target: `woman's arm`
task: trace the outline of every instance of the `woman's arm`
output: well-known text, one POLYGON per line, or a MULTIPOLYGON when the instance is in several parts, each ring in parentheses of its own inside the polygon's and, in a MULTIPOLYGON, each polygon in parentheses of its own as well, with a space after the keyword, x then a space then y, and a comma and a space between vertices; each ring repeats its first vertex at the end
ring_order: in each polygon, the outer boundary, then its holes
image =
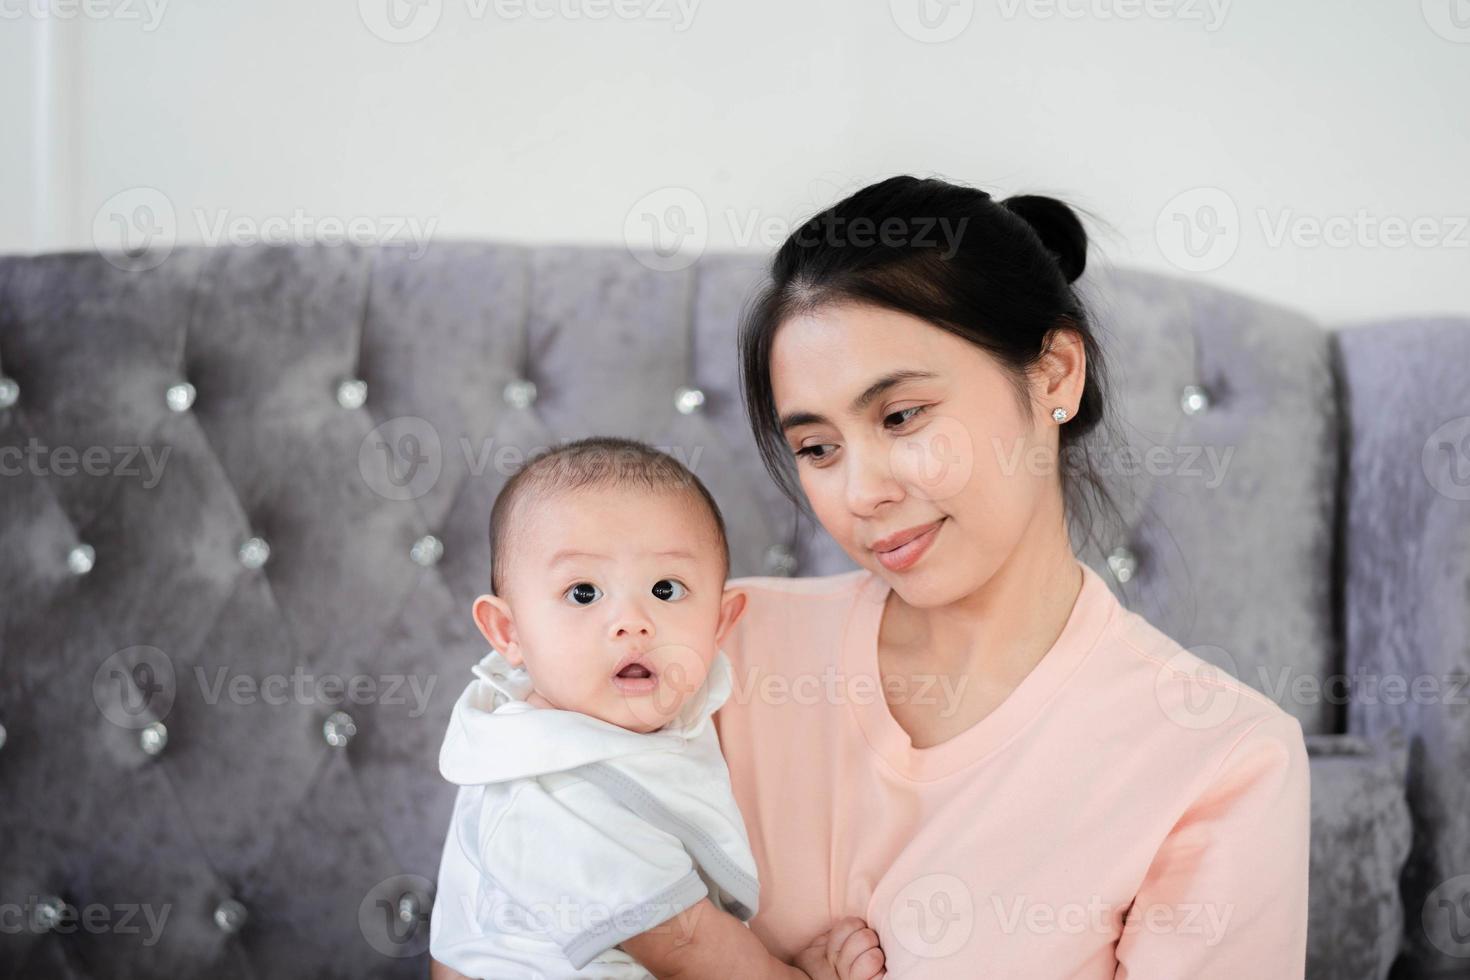
POLYGON ((754 980, 809 980, 806 973, 775 958, 749 928, 732 915, 717 908, 706 898, 661 924, 621 943, 623 949, 660 980, 705 980, 709 978, 739 977, 754 980))
POLYGON ((1174 977, 1209 980, 1251 977, 1297 980, 1305 975, 1310 818, 1308 761, 1300 725, 1292 716, 1277 711, 1247 730, 1228 754, 1206 790, 1180 818, 1159 849, 1127 913, 1116 952, 1119 965, 1114 980, 1150 980, 1174 977))

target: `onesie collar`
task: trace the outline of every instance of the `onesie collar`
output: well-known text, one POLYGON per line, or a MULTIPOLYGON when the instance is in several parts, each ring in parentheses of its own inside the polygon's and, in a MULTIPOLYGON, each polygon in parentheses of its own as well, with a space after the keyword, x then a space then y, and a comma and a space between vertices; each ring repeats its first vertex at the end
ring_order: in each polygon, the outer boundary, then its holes
POLYGON ((711 716, 730 697, 734 673, 724 651, 717 651, 704 685, 686 700, 678 715, 662 728, 650 733, 637 733, 580 712, 533 706, 526 701, 532 685, 526 669, 510 665, 493 647, 471 670, 475 679, 469 682, 454 706, 439 756, 440 773, 451 782, 463 785, 487 784, 563 771, 582 765, 650 751, 678 751, 712 725, 711 716))

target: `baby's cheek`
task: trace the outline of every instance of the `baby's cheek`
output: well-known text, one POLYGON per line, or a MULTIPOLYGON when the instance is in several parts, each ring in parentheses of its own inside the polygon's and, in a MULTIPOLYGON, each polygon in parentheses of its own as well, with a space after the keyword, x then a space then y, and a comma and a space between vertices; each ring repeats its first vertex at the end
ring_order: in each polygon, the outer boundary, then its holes
POLYGON ((595 676, 585 670, 581 676, 561 676, 553 681, 558 696, 553 698, 563 709, 595 714, 609 709, 619 695, 608 677, 595 676))
POLYGON ((677 711, 678 705, 700 689, 708 675, 709 667, 708 655, 688 645, 675 643, 659 645, 655 653, 655 662, 660 665, 660 697, 662 706, 672 711, 677 711))

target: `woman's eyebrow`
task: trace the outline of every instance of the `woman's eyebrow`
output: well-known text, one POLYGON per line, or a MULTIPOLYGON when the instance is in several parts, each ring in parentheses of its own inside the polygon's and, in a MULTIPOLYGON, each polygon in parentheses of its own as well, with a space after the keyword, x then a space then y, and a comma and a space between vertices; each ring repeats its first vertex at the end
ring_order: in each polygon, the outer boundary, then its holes
MULTIPOLYGON (((869 385, 853 399, 847 413, 854 415, 861 413, 870 403, 890 388, 902 383, 918 380, 932 380, 938 377, 937 373, 916 369, 902 369, 884 374, 869 385)), ((782 416, 780 426, 782 432, 801 425, 827 423, 828 419, 820 414, 806 411, 795 411, 782 416)))

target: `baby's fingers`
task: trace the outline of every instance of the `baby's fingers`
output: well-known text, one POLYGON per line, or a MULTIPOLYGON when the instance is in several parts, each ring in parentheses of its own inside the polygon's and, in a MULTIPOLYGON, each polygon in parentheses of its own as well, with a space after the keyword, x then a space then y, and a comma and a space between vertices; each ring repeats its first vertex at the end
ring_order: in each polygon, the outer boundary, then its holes
POLYGON ((827 948, 828 932, 815 936, 808 947, 798 952, 793 963, 814 980, 831 980, 837 976, 835 971, 827 957, 827 948))
POLYGON ((861 918, 849 917, 835 923, 828 936, 828 953, 841 980, 876 980, 885 976, 885 959, 876 933, 861 918))
POLYGON ((841 980, 877 980, 885 976, 885 958, 874 931, 866 928, 853 934, 844 945, 838 956, 837 963, 837 971, 841 980))

